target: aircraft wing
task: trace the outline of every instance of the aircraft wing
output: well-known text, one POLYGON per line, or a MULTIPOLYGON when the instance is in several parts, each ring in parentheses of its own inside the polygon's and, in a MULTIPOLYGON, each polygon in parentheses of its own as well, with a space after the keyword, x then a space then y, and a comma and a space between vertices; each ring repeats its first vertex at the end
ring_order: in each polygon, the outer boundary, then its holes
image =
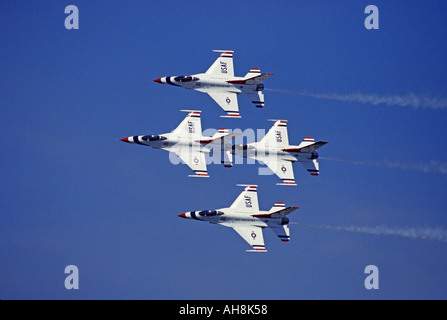
POLYGON ((268 147, 284 148, 289 146, 288 132, 287 127, 287 120, 276 120, 274 124, 268 132, 262 139, 258 144, 268 147))
POLYGON ((254 213, 259 211, 259 206, 257 192, 257 185, 237 185, 240 186, 245 186, 245 188, 231 205, 230 208, 235 209, 241 212, 245 212, 248 214, 254 213))
POLYGON ((191 139, 198 139, 202 136, 201 119, 201 111, 197 110, 180 110, 184 112, 188 112, 188 114, 180 124, 172 132, 173 136, 187 137, 191 139))
POLYGON ((238 106, 237 94, 232 92, 218 91, 212 91, 208 90, 204 92, 206 92, 228 115, 226 116, 220 116, 223 117, 236 118, 240 118, 238 106))
POLYGON ((273 156, 266 156, 262 157, 257 157, 257 160, 262 162, 270 168, 283 182, 276 185, 285 185, 296 186, 293 169, 291 161, 283 160, 277 157, 273 156))
POLYGON ((205 158, 205 154, 199 151, 199 149, 185 147, 183 148, 178 148, 170 151, 175 152, 185 164, 187 164, 197 175, 189 175, 189 177, 209 177, 207 171, 207 167, 205 158))
POLYGON ((235 230, 251 247, 252 245, 253 250, 247 250, 247 252, 268 252, 265 248, 263 236, 263 231, 261 227, 255 226, 247 226, 243 225, 245 226, 236 226, 232 228, 235 230))
POLYGON ((209 68, 206 72, 207 75, 217 76, 221 78, 233 78, 234 76, 233 55, 233 51, 229 50, 212 50, 215 52, 220 52, 221 54, 209 68))

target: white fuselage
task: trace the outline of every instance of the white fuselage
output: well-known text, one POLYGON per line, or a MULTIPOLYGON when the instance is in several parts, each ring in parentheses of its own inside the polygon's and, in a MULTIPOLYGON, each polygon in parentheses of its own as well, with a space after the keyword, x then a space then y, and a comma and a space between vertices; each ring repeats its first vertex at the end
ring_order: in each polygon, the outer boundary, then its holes
POLYGON ((273 157, 278 157, 278 159, 290 161, 295 162, 312 160, 318 157, 317 152, 290 152, 282 150, 284 149, 297 149, 299 146, 289 146, 285 148, 268 147, 262 146, 257 143, 251 143, 253 144, 241 145, 236 145, 231 152, 235 155, 241 156, 245 158, 257 159, 261 159, 266 156, 273 157))
MULTIPOLYGON (((200 143, 200 140, 183 137, 180 135, 175 135, 171 133, 165 133, 167 134, 155 135, 151 136, 145 135, 129 137, 127 142, 143 145, 158 149, 162 149, 168 151, 173 148, 188 148, 192 150, 197 150, 204 153, 209 153, 211 149, 210 145, 200 143), (158 137, 159 139, 155 138, 152 142, 149 137, 158 137)), ((211 139, 211 137, 201 137, 205 140, 211 139)))
POLYGON ((196 211, 186 212, 180 216, 182 217, 196 220, 205 221, 216 224, 221 224, 230 227, 238 225, 245 224, 252 226, 257 226, 262 228, 269 227, 277 227, 288 223, 290 219, 286 218, 278 218, 256 217, 258 215, 265 215, 270 212, 264 211, 259 211, 254 214, 249 214, 230 208, 221 208, 223 209, 212 210, 196 211), (211 212, 211 215, 208 214, 211 212))
MULTIPOLYGON (((215 90, 222 91, 237 93, 238 94, 248 92, 258 91, 263 89, 263 85, 254 84, 232 83, 228 82, 228 79, 224 79, 214 76, 208 75, 204 73, 187 76, 176 76, 166 77, 160 78, 160 83, 183 87, 183 88, 196 90, 201 91, 215 90)), ((232 81, 236 81, 240 80, 241 82, 245 79, 241 77, 234 77, 232 81)))

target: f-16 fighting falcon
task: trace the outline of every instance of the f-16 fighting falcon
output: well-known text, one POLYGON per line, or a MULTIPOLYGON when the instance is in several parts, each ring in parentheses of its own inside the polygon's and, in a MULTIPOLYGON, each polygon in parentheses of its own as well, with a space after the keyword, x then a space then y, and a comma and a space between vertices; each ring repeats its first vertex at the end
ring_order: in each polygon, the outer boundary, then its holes
POLYGON ((276 185, 285 185, 296 186, 292 164, 294 162, 300 162, 309 173, 313 176, 319 175, 319 164, 317 161, 318 155, 317 150, 329 142, 323 141, 316 142, 312 137, 307 137, 298 145, 289 145, 287 126, 287 120, 270 120, 276 122, 261 141, 242 145, 232 145, 232 152, 233 154, 257 160, 268 166, 283 182, 276 185))
POLYGON ((194 171, 196 175, 189 175, 189 177, 209 177, 205 158, 205 154, 209 153, 212 149, 216 151, 216 147, 223 152, 223 156, 220 162, 226 167, 232 167, 231 154, 231 147, 230 145, 231 139, 239 133, 228 133, 228 130, 223 128, 218 130, 212 137, 206 137, 202 136, 201 119, 201 111, 193 110, 181 110, 189 113, 176 129, 169 133, 157 135, 148 135, 132 136, 121 139, 124 142, 137 144, 176 153, 178 157, 194 171))
POLYGON ((260 68, 253 68, 243 77, 234 77, 233 55, 233 51, 227 50, 212 50, 215 52, 222 52, 217 59, 206 72, 192 75, 170 76, 156 79, 153 81, 163 84, 168 84, 207 93, 228 115, 220 117, 240 118, 238 105, 237 94, 242 93, 248 95, 254 105, 259 108, 264 107, 264 96, 262 92, 264 88, 263 81, 274 74, 268 73, 261 74, 260 68))
POLYGON ((215 210, 194 211, 182 213, 178 215, 179 217, 209 222, 215 224, 233 228, 253 249, 246 252, 267 252, 264 245, 263 228, 270 228, 284 242, 290 241, 290 232, 287 225, 289 222, 288 215, 299 207, 285 207, 284 203, 277 201, 269 211, 260 211, 258 203, 257 189, 257 185, 238 185, 245 186, 244 191, 240 194, 229 208, 223 208, 215 210))

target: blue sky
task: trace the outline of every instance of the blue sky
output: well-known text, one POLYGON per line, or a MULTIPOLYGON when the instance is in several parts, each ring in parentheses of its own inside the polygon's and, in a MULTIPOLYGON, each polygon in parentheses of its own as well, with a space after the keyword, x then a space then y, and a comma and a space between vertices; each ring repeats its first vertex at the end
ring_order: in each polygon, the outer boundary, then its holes
POLYGON ((0 65, 2 72, 0 89, 2 148, 0 220, 0 299, 447 299, 446 241, 426 241, 396 236, 382 236, 304 226, 386 226, 390 228, 447 228, 446 174, 441 171, 425 171, 320 159, 320 176, 311 178, 299 164, 294 165, 298 188, 279 187, 275 176, 257 176, 259 165, 241 165, 228 169, 218 165, 209 165, 210 179, 190 179, 187 166, 170 164, 167 152, 121 143, 116 140, 131 135, 170 132, 185 117, 181 109, 202 109, 202 128, 267 129, 273 124, 266 119, 288 119, 290 143, 297 143, 307 136, 330 142, 318 152, 323 157, 374 163, 390 161, 406 164, 447 163, 446 134, 447 110, 380 105, 324 99, 265 90, 265 109, 255 109, 246 97, 238 98, 242 119, 222 119, 222 110, 206 95, 151 82, 161 76, 204 72, 217 57, 213 49, 234 49, 235 74, 242 77, 252 66, 275 75, 264 82, 267 88, 319 94, 373 94, 384 96, 426 95, 443 99, 447 96, 447 48, 445 15, 447 4, 441 1, 341 1, 222 2, 138 1, 2 1, 0 5, 0 65), (232 229, 176 218, 181 212, 229 206, 242 189, 237 184, 257 184, 261 210, 268 210, 277 200, 301 208, 290 215, 292 241, 282 244, 270 230, 264 230, 268 254, 246 254, 247 245, 232 229), (379 8, 380 30, 364 29, 364 7, 373 3, 379 8), (379 268, 380 290, 364 289, 365 266, 373 264, 379 268), (77 265, 80 275, 80 290, 65 290, 65 266, 77 265), (79 30, 66 30, 64 8, 71 3, 79 7, 79 30))

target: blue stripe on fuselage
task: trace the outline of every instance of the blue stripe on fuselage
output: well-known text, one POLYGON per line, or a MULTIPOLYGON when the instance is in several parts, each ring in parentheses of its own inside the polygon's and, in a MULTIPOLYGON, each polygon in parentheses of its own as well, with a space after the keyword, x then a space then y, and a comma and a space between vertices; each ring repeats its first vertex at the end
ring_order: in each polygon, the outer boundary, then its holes
POLYGON ((178 86, 180 86, 175 84, 171 81, 171 79, 170 78, 172 77, 167 77, 166 78, 166 82, 171 85, 178 86))

